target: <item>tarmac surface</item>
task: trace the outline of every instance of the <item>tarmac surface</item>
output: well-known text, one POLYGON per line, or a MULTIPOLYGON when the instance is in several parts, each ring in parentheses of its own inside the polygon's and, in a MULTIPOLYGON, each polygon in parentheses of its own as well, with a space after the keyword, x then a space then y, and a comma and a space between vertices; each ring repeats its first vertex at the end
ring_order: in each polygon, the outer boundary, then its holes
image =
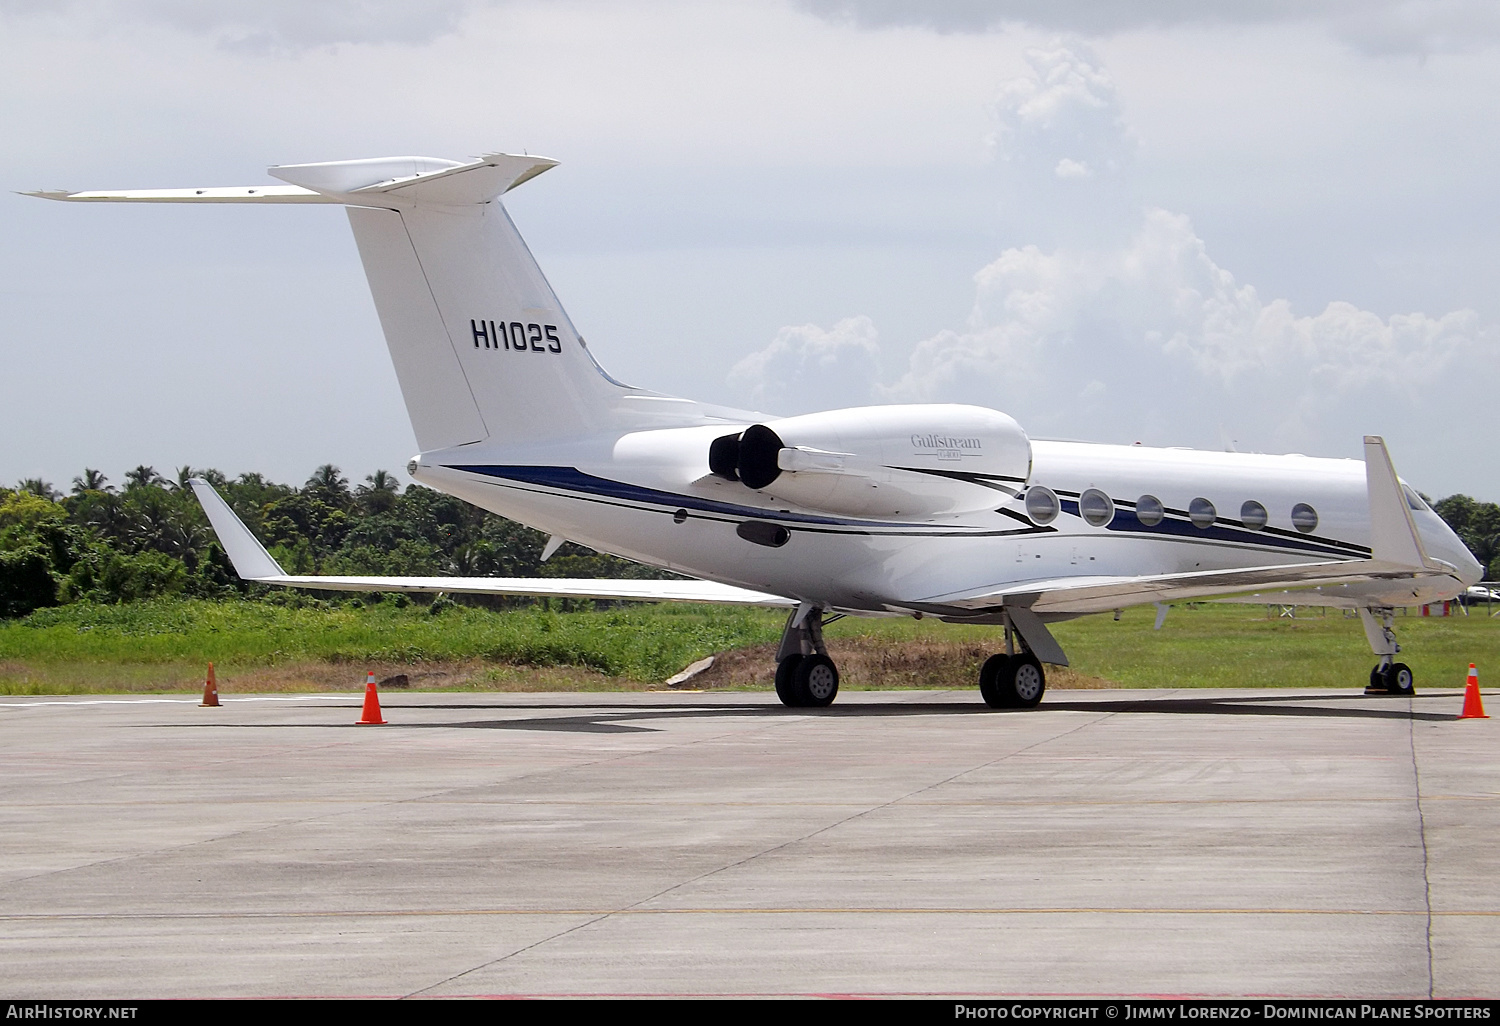
POLYGON ((1250 995, 1394 997, 1500 996, 1500 719, 1456 721, 1461 691, 1425 691, 1408 700, 1342 691, 1131 691, 1051 692, 1037 711, 989 711, 972 692, 845 693, 831 710, 785 710, 762 694, 477 695, 386 693, 386 726, 357 726, 359 696, 227 696, 216 710, 186 698, 0 698, 0 996, 19 999, 244 996, 682 995, 1250 995))

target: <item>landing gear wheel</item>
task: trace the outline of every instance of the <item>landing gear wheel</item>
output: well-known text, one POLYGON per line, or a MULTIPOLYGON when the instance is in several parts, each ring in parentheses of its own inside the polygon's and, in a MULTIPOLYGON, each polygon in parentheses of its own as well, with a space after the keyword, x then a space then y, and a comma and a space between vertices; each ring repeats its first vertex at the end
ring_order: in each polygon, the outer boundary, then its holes
POLYGON ((1385 666, 1378 664, 1370 671, 1369 684, 1364 694, 1373 694, 1388 693, 1388 689, 1385 666))
POLYGON ((989 657, 982 666, 979 675, 980 694, 985 703, 992 708, 1004 708, 1013 703, 1008 703, 1000 685, 1001 679, 1007 676, 1011 659, 1008 655, 1001 653, 989 657))
POLYGON ((805 657, 800 654, 793 654, 777 663, 775 675, 775 687, 777 696, 785 707, 799 707, 804 704, 799 700, 795 682, 796 670, 805 657))
POLYGON ((806 707, 826 707, 833 702, 838 690, 839 676, 835 663, 827 655, 814 654, 802 658, 795 668, 793 676, 794 691, 799 705, 806 707))
POLYGON ((1386 675, 1386 685, 1389 692, 1394 695, 1409 697, 1414 694, 1414 676, 1409 666, 1403 663, 1393 663, 1388 669, 1386 675))
POLYGON ((1029 652, 1012 657, 1006 670, 998 679, 998 691, 1005 705, 1023 708, 1032 708, 1039 704, 1045 689, 1045 676, 1040 662, 1029 652))

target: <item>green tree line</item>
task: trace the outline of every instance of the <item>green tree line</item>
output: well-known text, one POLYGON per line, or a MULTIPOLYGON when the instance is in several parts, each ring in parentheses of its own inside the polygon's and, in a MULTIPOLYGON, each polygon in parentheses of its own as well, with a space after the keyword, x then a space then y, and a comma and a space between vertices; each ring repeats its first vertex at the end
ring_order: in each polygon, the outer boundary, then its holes
MULTIPOLYGON (((289 574, 469 576, 666 577, 656 569, 568 544, 544 564, 540 559, 546 536, 447 495, 414 484, 401 491, 393 475, 379 470, 353 488, 335 465, 324 464, 300 488, 271 482, 254 472, 231 479, 216 471, 181 467, 174 478, 165 478, 148 465, 132 469, 118 489, 98 470, 86 469, 66 495, 40 479, 25 480, 13 489, 0 488, 0 617, 19 617, 38 608, 75 602, 118 603, 160 596, 180 595, 209 598, 247 596, 286 602, 288 593, 239 580, 186 482, 197 475, 209 480, 289 574)), ((1486 568, 1488 580, 1500 571, 1500 506, 1459 494, 1432 504, 1486 568)), ((475 603, 502 605, 526 600, 466 598, 475 603)))
MULTIPOLYGON (((147 465, 132 469, 118 489, 98 470, 86 469, 66 495, 41 479, 24 480, 14 488, 0 488, 0 617, 19 617, 38 608, 75 602, 118 603, 161 596, 289 598, 286 591, 241 582, 217 540, 187 482, 197 476, 210 481, 289 574, 471 576, 651 577, 668 576, 653 568, 567 544, 545 564, 540 557, 547 536, 441 493, 414 484, 402 490, 390 472, 377 471, 353 488, 338 468, 325 463, 300 488, 272 482, 255 472, 231 479, 219 472, 182 467, 169 479, 147 465)), ((464 599, 492 605, 516 604, 517 599, 464 599)))
POLYGON ((1455 494, 1432 504, 1434 509, 1455 532, 1485 568, 1485 580, 1492 581, 1500 574, 1500 503, 1481 502, 1462 494, 1455 494))

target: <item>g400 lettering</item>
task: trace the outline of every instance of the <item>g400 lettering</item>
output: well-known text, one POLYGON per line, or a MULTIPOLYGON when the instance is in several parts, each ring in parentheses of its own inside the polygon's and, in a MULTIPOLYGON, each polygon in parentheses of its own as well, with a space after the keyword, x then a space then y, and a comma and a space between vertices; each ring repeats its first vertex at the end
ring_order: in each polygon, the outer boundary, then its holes
POLYGON ((530 352, 548 352, 556 354, 563 352, 557 325, 470 319, 474 348, 505 350, 519 353, 530 352))

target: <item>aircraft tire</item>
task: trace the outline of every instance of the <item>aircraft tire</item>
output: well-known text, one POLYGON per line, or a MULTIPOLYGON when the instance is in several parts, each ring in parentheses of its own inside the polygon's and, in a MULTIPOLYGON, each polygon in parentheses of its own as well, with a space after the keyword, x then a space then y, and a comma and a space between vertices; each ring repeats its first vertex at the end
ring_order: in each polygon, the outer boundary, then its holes
POLYGON ((1033 708, 1039 704, 1045 690, 1045 675, 1039 660, 1032 653, 1023 653, 1012 658, 1006 672, 999 678, 1001 695, 1010 706, 1022 708, 1033 708))
POLYGON ((838 691, 839 677, 835 663, 827 655, 814 654, 801 659, 794 671, 794 688, 799 705, 805 707, 825 707, 833 703, 838 691))
POLYGON ((796 708, 804 704, 799 699, 795 682, 796 670, 805 657, 800 654, 793 654, 777 663, 775 675, 775 687, 777 695, 784 706, 796 708))
POLYGON ((1369 686, 1366 692, 1372 691, 1389 690, 1385 669, 1382 665, 1378 664, 1370 671, 1369 686))
POLYGON ((999 683, 1009 670, 1010 656, 1004 653, 990 656, 982 665, 979 675, 980 694, 985 703, 992 708, 1004 708, 1009 707, 999 683))
POLYGON ((1414 694, 1414 675, 1409 666, 1403 663, 1393 663, 1388 669, 1386 677, 1386 685, 1389 692, 1394 695, 1405 696, 1410 696, 1414 694))

